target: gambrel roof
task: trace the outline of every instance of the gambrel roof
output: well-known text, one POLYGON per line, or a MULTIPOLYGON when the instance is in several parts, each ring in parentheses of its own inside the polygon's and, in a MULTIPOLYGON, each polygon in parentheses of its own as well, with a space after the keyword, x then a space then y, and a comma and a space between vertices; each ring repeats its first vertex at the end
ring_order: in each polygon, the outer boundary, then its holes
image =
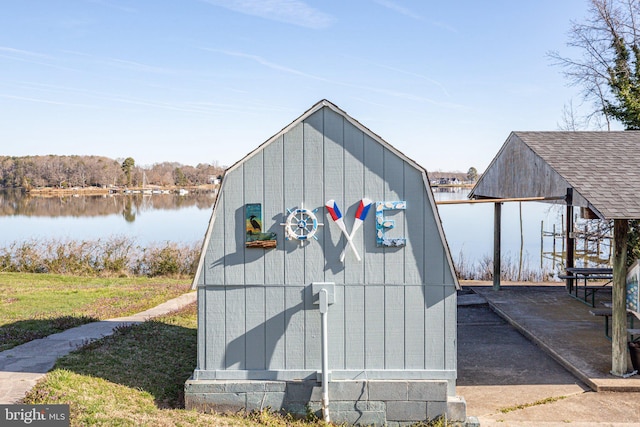
POLYGON ((550 132, 512 132, 470 194, 471 198, 561 197, 566 195, 566 190, 571 187, 574 192, 574 206, 588 207, 602 219, 640 219, 640 131, 583 131, 579 132, 554 131, 550 132))
MULTIPOLYGON (((260 145, 226 170, 223 177, 220 190, 205 237, 199 265, 192 287, 196 288, 205 264, 206 250, 210 245, 216 219, 223 210, 220 205, 227 194, 227 200, 231 192, 246 193, 247 186, 231 183, 235 174, 239 177, 246 173, 257 175, 261 184, 254 192, 269 194, 265 199, 265 211, 267 202, 272 206, 285 203, 273 209, 280 212, 303 201, 297 195, 295 200, 287 200, 287 194, 291 193, 280 188, 290 187, 301 194, 307 193, 309 198, 316 198, 315 204, 304 199, 305 207, 322 206, 331 197, 341 197, 346 192, 369 197, 390 197, 395 201, 397 187, 403 187, 403 197, 415 199, 424 190, 424 201, 410 207, 411 213, 413 221, 422 223, 420 232, 412 232, 417 244, 424 229, 441 239, 441 255, 420 257, 420 265, 426 265, 442 258, 444 268, 420 267, 425 276, 439 274, 450 277, 455 287, 459 287, 451 256, 425 169, 332 103, 322 99, 288 125, 260 145), (330 191, 321 187, 326 179, 334 187, 330 191), (267 179, 257 168, 268 169, 271 177, 267 179), (295 186, 311 188, 298 191, 295 186), (277 200, 273 195, 274 191, 279 194, 277 200), (278 161, 274 162, 275 156, 277 152, 278 161), (282 144, 288 144, 286 150, 282 144)), ((436 238, 423 239, 419 244, 421 248, 436 244, 436 238)), ((235 253, 240 263, 244 248, 239 248, 235 253)), ((241 198, 227 205, 242 207, 241 198)), ((275 211, 265 215, 269 218, 275 218, 275 211)), ((223 269, 224 261, 215 265, 223 269)), ((229 257, 220 257, 228 261, 229 257)))

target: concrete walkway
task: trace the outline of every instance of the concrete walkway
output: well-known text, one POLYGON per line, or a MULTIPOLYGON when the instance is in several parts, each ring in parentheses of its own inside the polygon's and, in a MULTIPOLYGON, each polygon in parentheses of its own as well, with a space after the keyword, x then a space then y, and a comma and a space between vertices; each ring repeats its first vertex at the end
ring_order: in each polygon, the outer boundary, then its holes
POLYGON ((90 342, 113 334, 116 327, 138 324, 150 319, 172 312, 196 301, 196 292, 190 292, 166 302, 158 306, 135 315, 90 323, 20 345, 0 353, 0 404, 18 403, 26 394, 54 365, 57 359, 90 342))
POLYGON ((569 297, 563 287, 534 287, 521 285, 505 287, 496 293, 490 286, 478 286, 478 282, 465 286, 458 296, 458 377, 456 391, 467 402, 467 415, 485 427, 534 427, 559 425, 608 427, 640 426, 640 393, 622 391, 639 381, 637 377, 625 379, 609 376, 606 371, 596 373, 585 368, 602 360, 610 360, 610 344, 604 336, 604 320, 592 322, 589 307, 569 297), (604 341, 597 354, 587 351, 581 355, 570 342, 577 339, 597 344, 604 341), (543 308, 548 305, 544 320, 537 319, 526 307, 543 308), (616 392, 591 390, 603 381, 613 381, 606 386, 616 392), (590 388, 570 372, 574 372, 593 383, 590 388), (564 359, 563 365, 557 362, 558 358, 564 359), (545 345, 536 345, 532 340, 545 345), (518 330, 512 324, 519 324, 518 330))
MULTIPOLYGON (((610 374, 612 363, 612 355, 611 342, 605 337, 604 318, 590 314, 591 307, 570 297, 562 284, 534 286, 503 286, 499 291, 495 291, 489 286, 474 286, 470 288, 486 300, 493 310, 529 339, 541 348, 581 381, 595 391, 640 392, 640 375, 622 378, 610 374)), ((602 302, 611 298, 610 292, 597 292, 596 308, 603 308, 602 302)), ((629 372, 633 370, 630 359, 628 361, 629 372)))

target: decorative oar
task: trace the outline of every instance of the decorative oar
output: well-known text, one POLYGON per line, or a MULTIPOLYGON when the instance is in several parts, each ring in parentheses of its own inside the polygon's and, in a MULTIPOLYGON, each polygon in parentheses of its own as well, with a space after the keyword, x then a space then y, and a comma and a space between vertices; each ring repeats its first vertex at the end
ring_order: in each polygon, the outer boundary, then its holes
MULTIPOLYGON (((359 203, 355 216, 355 222, 352 230, 350 235, 348 239, 351 242, 357 231, 361 226, 365 219, 368 213, 373 202, 367 198, 363 198, 359 203)), ((346 246, 342 252, 340 256, 340 261, 343 262, 346 255, 346 246)), ((359 256, 357 260, 360 260, 359 256)), ((356 256, 358 255, 356 251, 356 256)))
POLYGON ((342 215, 337 204, 334 199, 332 199, 326 202, 325 206, 329 212, 331 217, 336 224, 341 230, 345 236, 348 242, 351 246, 358 261, 362 260, 361 259, 356 248, 353 243, 344 223, 342 215))

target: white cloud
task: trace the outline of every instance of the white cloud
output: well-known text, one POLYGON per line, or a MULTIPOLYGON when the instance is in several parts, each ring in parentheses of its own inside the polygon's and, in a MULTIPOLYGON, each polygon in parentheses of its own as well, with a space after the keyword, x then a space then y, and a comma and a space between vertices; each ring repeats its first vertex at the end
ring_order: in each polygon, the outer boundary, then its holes
POLYGON ((394 2, 387 0, 373 0, 378 4, 389 9, 414 19, 419 20, 423 20, 423 17, 413 12, 409 9, 394 2))
POLYGON ((207 3, 217 6, 223 7, 240 13, 260 17, 266 19, 314 29, 322 29, 331 26, 334 20, 332 16, 316 9, 299 0, 201 0, 207 3))
POLYGON ((0 52, 5 52, 3 53, 10 54, 20 56, 34 57, 43 58, 48 58, 48 56, 46 55, 30 51, 23 50, 4 46, 0 46, 0 52))
MULTIPOLYGON (((389 0, 372 0, 377 4, 381 6, 403 15, 419 21, 428 21, 424 17, 401 5, 393 1, 389 0)), ((445 23, 436 21, 431 21, 430 24, 436 27, 441 28, 453 33, 457 33, 457 30, 453 27, 445 23)))

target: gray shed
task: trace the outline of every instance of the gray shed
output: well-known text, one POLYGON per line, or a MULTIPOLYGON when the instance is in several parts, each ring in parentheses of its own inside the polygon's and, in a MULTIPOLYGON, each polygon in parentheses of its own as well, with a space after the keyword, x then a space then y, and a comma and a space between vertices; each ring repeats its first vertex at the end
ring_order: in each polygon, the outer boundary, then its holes
MULTIPOLYGON (((605 132, 601 131, 557 132, 512 132, 470 194, 471 199, 496 199, 496 230, 499 230, 499 204, 501 199, 538 198, 555 203, 567 204, 567 230, 573 230, 573 207, 580 207, 582 214, 587 217, 613 221, 614 228, 613 291, 612 296, 613 311, 612 324, 612 374, 619 376, 626 375, 628 369, 625 297, 626 255, 628 220, 640 219, 640 174, 638 166, 638 154, 640 150, 640 131, 623 131, 605 132)), ((567 233, 567 268, 573 268, 574 237, 567 233)), ((494 257, 495 271, 499 272, 499 249, 494 257)), ((495 246, 499 247, 499 232, 495 246)), ((499 273, 494 273, 494 281, 499 273)))
POLYGON ((376 424, 425 420, 440 416, 465 421, 465 401, 456 395, 456 290, 459 286, 425 170, 330 102, 322 100, 225 172, 207 231, 198 270, 192 285, 198 292, 198 342, 197 367, 184 389, 187 408, 226 410, 270 408, 303 414, 309 409, 331 415, 331 420, 362 424, 376 424))

